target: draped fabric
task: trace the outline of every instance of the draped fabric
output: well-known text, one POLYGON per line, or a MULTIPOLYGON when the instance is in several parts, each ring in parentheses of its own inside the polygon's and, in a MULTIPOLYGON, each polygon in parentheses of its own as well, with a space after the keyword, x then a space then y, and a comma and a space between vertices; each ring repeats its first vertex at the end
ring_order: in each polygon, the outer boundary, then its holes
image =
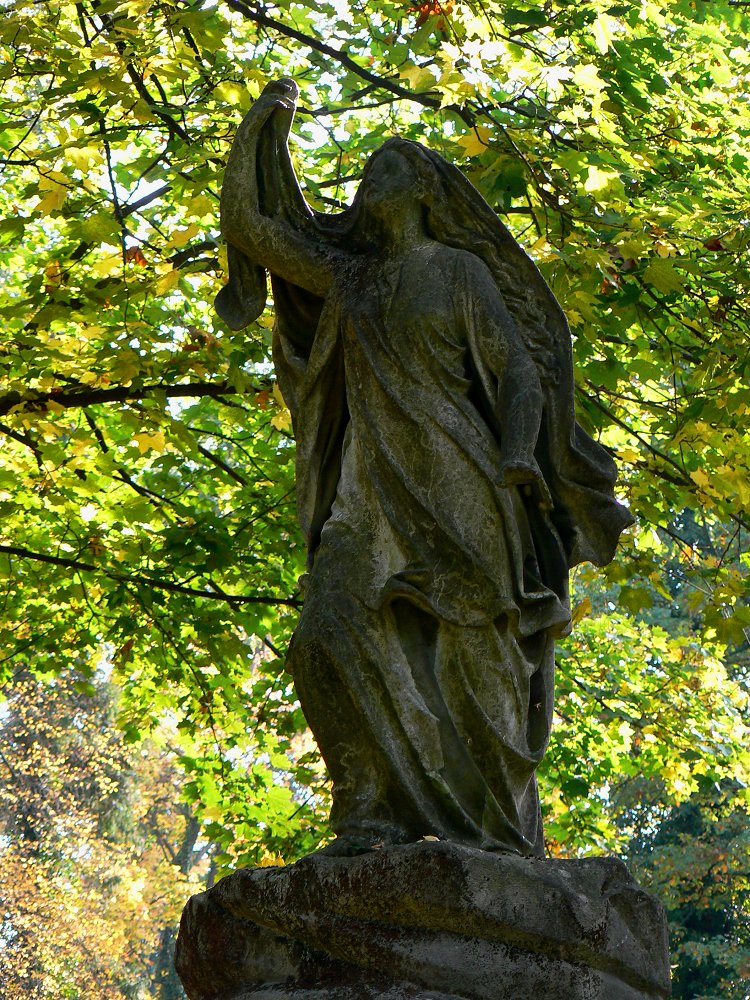
POLYGON ((494 405, 467 375, 481 371, 488 386, 503 373, 489 371, 485 357, 501 356, 496 343, 511 320, 482 262, 464 252, 438 246, 396 262, 366 262, 330 293, 307 364, 297 354, 276 354, 283 390, 292 401, 298 444, 299 513, 314 550, 302 615, 288 660, 302 704, 334 779, 333 827, 341 836, 386 842, 415 839, 426 834, 527 854, 543 851, 534 773, 547 743, 552 705, 554 637, 569 624, 566 558, 539 491, 499 486, 500 443, 486 416, 494 405))
MULTIPOLYGON (((613 499, 614 463, 574 421, 569 333, 562 312, 532 262, 460 173, 423 147, 398 139, 386 144, 425 164, 436 192, 426 224, 429 241, 405 255, 384 255, 364 240, 357 198, 349 211, 331 219, 311 213, 299 192, 282 138, 285 126, 271 122, 258 141, 259 188, 263 213, 338 249, 352 248, 324 301, 272 274, 276 319, 274 358, 280 388, 292 412, 297 449, 298 510, 311 553, 305 600, 288 658, 302 706, 334 780, 333 830, 362 843, 406 841, 433 834, 492 849, 544 853, 535 772, 548 742, 553 700, 554 638, 569 628, 568 568, 584 559, 607 563, 630 515, 613 499), (541 427, 534 456, 543 478, 532 485, 507 487, 498 481, 501 463, 530 408, 541 409, 541 427)), ((262 268, 235 250, 230 258, 230 282, 216 306, 231 325, 242 325, 262 308, 266 282, 262 268)))

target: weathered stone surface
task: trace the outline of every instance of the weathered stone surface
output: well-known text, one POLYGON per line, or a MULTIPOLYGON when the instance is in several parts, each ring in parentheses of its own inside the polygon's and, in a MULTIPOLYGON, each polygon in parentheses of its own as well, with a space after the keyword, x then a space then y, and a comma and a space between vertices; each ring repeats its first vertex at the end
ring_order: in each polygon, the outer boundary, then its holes
POLYGON ((571 337, 563 312, 535 265, 479 193, 454 166, 421 144, 393 137, 369 158, 351 208, 326 216, 312 210, 301 193, 286 144, 298 92, 293 80, 270 83, 238 128, 222 186, 222 231, 229 245, 229 281, 216 299, 217 310, 230 326, 240 329, 266 308, 266 275, 271 274, 275 312, 274 362, 278 383, 291 414, 296 442, 298 511, 310 554, 304 606, 286 660, 297 694, 333 780, 331 826, 337 835, 368 845, 411 843, 428 834, 482 848, 543 856, 544 842, 535 773, 547 746, 552 717, 555 638, 571 626, 567 571, 585 559, 602 565, 612 558, 621 531, 632 519, 613 494, 616 472, 612 457, 575 420, 571 337))
POLYGON ((656 1000, 670 995, 666 924, 661 905, 634 882, 624 865, 615 859, 543 860, 486 852, 446 842, 423 842, 416 845, 393 847, 347 859, 317 854, 288 867, 238 871, 207 892, 192 898, 184 913, 177 950, 177 967, 191 1000, 303 1000, 511 1000, 656 1000))

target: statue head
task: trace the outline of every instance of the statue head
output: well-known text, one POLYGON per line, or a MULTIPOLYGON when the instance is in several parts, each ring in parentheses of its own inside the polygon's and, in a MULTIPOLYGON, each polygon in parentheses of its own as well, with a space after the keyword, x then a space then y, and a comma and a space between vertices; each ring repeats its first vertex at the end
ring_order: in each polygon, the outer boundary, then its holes
POLYGON ((421 146, 398 137, 387 141, 367 162, 351 212, 357 220, 357 228, 366 229, 369 223, 375 223, 377 228, 398 226, 409 220, 420 220, 422 227, 426 227, 426 218, 438 180, 430 161, 420 153, 421 146))
POLYGON ((408 160, 397 150, 390 149, 373 159, 361 185, 361 210, 368 215, 385 221, 407 211, 416 203, 420 202, 421 186, 415 170, 408 160))

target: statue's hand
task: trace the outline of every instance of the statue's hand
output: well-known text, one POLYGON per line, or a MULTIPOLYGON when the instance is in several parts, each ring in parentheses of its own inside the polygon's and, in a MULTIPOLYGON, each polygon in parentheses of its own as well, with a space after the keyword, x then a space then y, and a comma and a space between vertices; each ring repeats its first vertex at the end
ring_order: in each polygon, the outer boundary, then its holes
POLYGON ((296 100, 299 92, 296 84, 293 80, 283 78, 271 82, 266 86, 245 117, 238 131, 235 141, 257 136, 260 131, 269 119, 278 109, 287 113, 289 124, 296 107, 296 100))
POLYGON ((508 487, 533 483, 542 479, 541 472, 535 462, 527 462, 516 460, 510 460, 503 463, 500 468, 499 485, 503 487, 508 487))
POLYGON ((526 462, 515 459, 511 459, 502 463, 498 482, 501 487, 506 488, 520 486, 525 495, 535 496, 540 507, 544 510, 549 511, 553 509, 554 503, 548 486, 536 461, 526 462))
POLYGON ((283 98, 295 105, 299 93, 299 89, 295 81, 290 78, 279 78, 268 83, 260 96, 273 95, 283 98))

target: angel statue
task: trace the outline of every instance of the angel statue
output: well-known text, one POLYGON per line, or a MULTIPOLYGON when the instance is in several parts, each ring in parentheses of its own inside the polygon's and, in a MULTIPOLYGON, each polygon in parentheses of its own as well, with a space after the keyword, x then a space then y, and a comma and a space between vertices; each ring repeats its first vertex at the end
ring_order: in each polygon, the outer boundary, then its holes
POLYGON ((267 306, 266 272, 270 273, 275 310, 274 361, 280 390, 291 411, 296 445, 298 511, 310 553, 304 603, 287 658, 299 699, 333 780, 332 853, 348 856, 380 845, 407 844, 428 836, 486 850, 543 857, 543 834, 535 773, 547 746, 552 716, 555 639, 570 629, 568 569, 583 561, 607 564, 631 516, 614 498, 615 467, 610 455, 575 423, 571 338, 562 310, 538 270, 475 188, 450 163, 417 142, 392 137, 369 158, 351 206, 334 215, 315 212, 301 194, 286 144, 299 91, 291 79, 269 83, 240 126, 230 155, 222 192, 222 231, 228 243, 229 281, 217 297, 216 310, 232 329, 241 329, 267 306))

